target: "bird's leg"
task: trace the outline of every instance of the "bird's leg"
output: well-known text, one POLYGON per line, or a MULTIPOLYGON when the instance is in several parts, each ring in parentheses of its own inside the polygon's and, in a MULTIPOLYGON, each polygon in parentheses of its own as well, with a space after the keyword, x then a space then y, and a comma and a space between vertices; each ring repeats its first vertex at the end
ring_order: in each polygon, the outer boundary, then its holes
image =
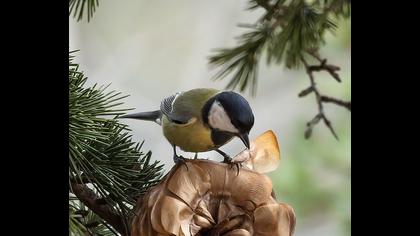
POLYGON ((227 163, 228 164, 232 163, 232 158, 227 154, 219 149, 215 149, 215 151, 222 155, 224 158, 223 163, 227 163))
POLYGON ((188 171, 188 167, 186 163, 186 159, 184 157, 180 156, 177 155, 176 151, 176 147, 177 146, 173 145, 173 150, 174 154, 173 155, 173 159, 175 163, 176 164, 180 163, 184 164, 188 171))
POLYGON ((239 163, 234 163, 232 158, 227 154, 219 149, 215 149, 215 151, 216 151, 224 157, 223 163, 229 164, 231 167, 236 166, 237 168, 237 175, 239 175, 239 171, 240 165, 239 163))

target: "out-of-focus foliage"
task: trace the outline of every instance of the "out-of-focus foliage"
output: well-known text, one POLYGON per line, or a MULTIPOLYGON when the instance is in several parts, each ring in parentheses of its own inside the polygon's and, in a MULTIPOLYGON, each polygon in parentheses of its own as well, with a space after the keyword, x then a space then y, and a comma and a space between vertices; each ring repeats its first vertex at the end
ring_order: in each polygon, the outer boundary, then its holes
MULTIPOLYGON (((317 221, 338 225, 339 230, 336 235, 350 235, 350 196, 351 176, 350 141, 351 137, 350 130, 349 119, 342 116, 336 123, 337 128, 342 132, 342 140, 333 144, 330 142, 326 142, 328 134, 326 130, 319 130, 322 131, 316 139, 306 140, 302 139, 299 135, 289 137, 294 139, 289 141, 289 145, 284 149, 282 154, 283 158, 281 166, 279 170, 269 175, 274 181, 274 188, 278 197, 294 206, 296 211, 298 222, 297 231, 300 231, 299 226, 303 227, 304 225, 313 221, 317 221)), ((301 133, 302 131, 301 126, 296 125, 294 132, 301 133)))

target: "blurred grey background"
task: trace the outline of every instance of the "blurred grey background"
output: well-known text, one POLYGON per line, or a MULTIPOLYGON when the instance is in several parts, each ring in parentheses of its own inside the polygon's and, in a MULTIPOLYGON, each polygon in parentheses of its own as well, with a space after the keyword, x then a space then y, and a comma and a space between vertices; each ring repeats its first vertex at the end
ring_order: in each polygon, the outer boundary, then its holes
MULTIPOLYGON (((210 80, 216 71, 209 67, 207 58, 215 48, 236 46, 234 38, 242 33, 244 29, 237 27, 237 23, 254 23, 263 12, 259 11, 246 11, 247 1, 219 0, 206 1, 202 0, 153 1, 133 0, 125 1, 100 1, 99 7, 90 23, 69 20, 70 32, 70 50, 80 49, 75 58, 88 78, 88 84, 111 84, 109 89, 131 95, 124 100, 126 108, 135 108, 135 111, 144 111, 157 109, 163 98, 176 92, 199 87, 210 87, 223 89, 229 79, 217 81, 210 80)), ((251 139, 271 128, 277 135, 281 150, 282 161, 279 169, 269 175, 272 179, 279 201, 293 205, 297 214, 296 236, 311 235, 350 235, 350 178, 351 114, 343 108, 327 104, 325 109, 339 137, 338 142, 323 124, 317 125, 310 140, 304 140, 305 123, 318 113, 314 96, 298 98, 297 94, 309 85, 309 79, 303 71, 290 71, 281 66, 272 65, 268 67, 263 59, 259 72, 258 92, 255 97, 244 94, 253 108, 257 120, 250 135, 251 139)), ((339 30, 334 35, 327 35, 327 44, 320 53, 332 63, 341 67, 340 76, 344 82, 338 83, 322 71, 315 77, 322 93, 346 100, 350 99, 351 76, 350 71, 350 20, 339 22, 339 30)), ((140 142, 145 140, 143 151, 152 150, 154 159, 158 159, 165 165, 165 169, 170 169, 173 164, 171 147, 163 136, 160 127, 151 122, 124 120, 131 128, 134 140, 140 142)), ((239 140, 235 140, 221 149, 234 156, 244 147, 239 140)), ((222 160, 221 156, 214 152, 200 154, 199 157, 222 160)), ((180 152, 185 156, 192 158, 193 154, 180 152)))

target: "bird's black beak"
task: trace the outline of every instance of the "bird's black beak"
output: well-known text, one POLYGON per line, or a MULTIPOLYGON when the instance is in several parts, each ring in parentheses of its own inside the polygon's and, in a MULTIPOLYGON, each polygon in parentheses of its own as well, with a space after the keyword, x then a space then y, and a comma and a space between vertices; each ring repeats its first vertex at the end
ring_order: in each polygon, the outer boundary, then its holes
POLYGON ((129 114, 123 115, 118 117, 121 118, 126 118, 135 119, 139 119, 141 117, 142 113, 140 111, 139 113, 129 114))
POLYGON ((238 136, 242 141, 247 148, 248 149, 250 149, 250 145, 249 138, 247 133, 241 133, 243 134, 238 134, 238 136))

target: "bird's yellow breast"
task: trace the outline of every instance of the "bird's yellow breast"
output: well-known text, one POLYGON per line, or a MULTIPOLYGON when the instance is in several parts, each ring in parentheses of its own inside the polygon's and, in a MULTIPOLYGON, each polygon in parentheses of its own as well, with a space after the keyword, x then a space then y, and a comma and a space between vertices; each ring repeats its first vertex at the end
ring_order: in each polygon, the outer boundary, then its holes
POLYGON ((164 135, 171 144, 179 147, 183 150, 189 152, 203 152, 212 150, 215 146, 211 138, 211 130, 206 126, 202 122, 201 118, 195 117, 191 118, 187 124, 177 124, 170 122, 164 115, 162 118, 162 123, 163 131, 164 135))

